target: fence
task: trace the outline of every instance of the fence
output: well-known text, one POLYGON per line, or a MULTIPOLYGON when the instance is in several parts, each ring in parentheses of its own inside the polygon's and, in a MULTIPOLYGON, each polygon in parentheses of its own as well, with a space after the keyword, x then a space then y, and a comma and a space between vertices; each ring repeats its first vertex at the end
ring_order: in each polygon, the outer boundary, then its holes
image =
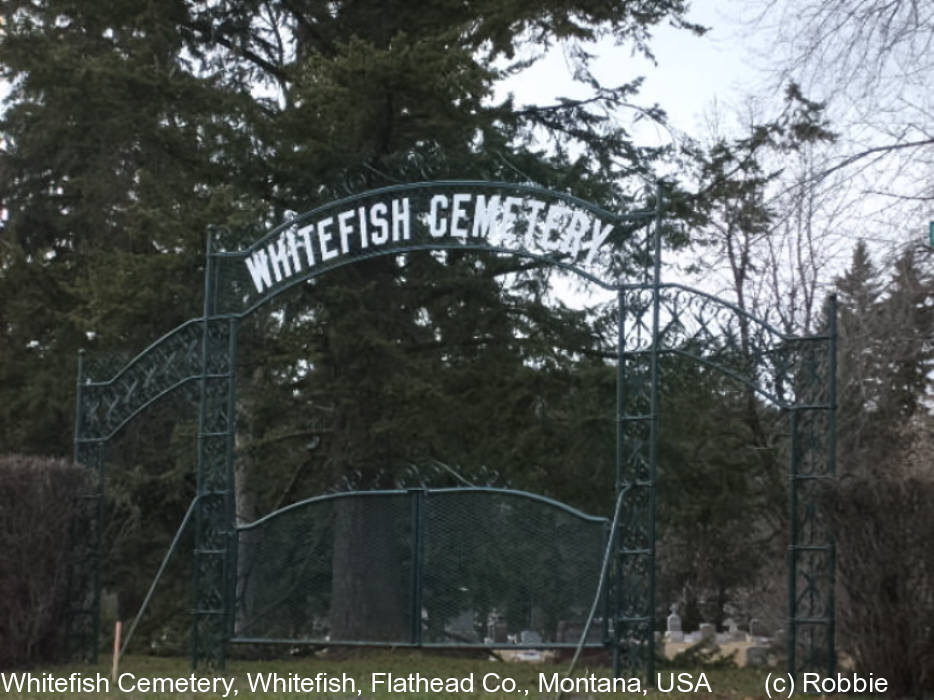
MULTIPOLYGON (((351 492, 326 495, 299 502, 238 529, 238 567, 233 643, 265 643, 472 647, 533 646, 537 648, 575 646, 596 591, 609 527, 607 519, 587 515, 564 504, 527 492, 488 488, 351 492)), ((602 646, 606 634, 605 621, 587 638, 590 646, 602 646)), ((597 620, 607 620, 605 599, 597 620)))

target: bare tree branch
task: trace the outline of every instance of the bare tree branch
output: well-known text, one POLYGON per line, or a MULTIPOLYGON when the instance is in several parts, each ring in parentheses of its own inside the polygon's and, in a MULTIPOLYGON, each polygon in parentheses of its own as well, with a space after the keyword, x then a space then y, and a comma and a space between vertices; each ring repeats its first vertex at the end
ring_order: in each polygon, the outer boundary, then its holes
POLYGON ((822 180, 832 173, 845 168, 863 159, 873 155, 888 153, 911 148, 919 148, 925 146, 934 146, 934 138, 911 142, 890 144, 870 148, 847 157, 838 163, 815 174, 813 180, 818 181, 822 180))

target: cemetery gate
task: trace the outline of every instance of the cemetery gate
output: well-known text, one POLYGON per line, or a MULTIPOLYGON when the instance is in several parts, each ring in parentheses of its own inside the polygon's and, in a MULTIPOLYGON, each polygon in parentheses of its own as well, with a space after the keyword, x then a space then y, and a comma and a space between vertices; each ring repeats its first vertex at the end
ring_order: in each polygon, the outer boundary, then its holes
MULTIPOLYGON (((438 562, 431 542, 447 513, 471 508, 494 519, 490 498, 506 510, 525 510, 556 543, 553 553, 564 566, 581 565, 593 580, 569 595, 576 602, 594 595, 605 543, 611 554, 598 643, 612 649, 616 673, 644 673, 654 679, 656 477, 659 458, 659 361, 666 355, 680 355, 725 372, 785 413, 789 429, 788 670, 834 669, 834 545, 816 495, 821 481, 834 476, 835 344, 834 312, 826 333, 791 338, 734 305, 702 291, 662 280, 662 199, 645 209, 618 215, 573 197, 531 186, 478 181, 445 181, 388 187, 346 198, 293 217, 243 249, 216 235, 209 239, 206 259, 204 314, 170 331, 124 366, 78 360, 75 460, 100 472, 99 491, 86 501, 95 526, 82 566, 73 579, 69 637, 74 652, 96 656, 99 635, 101 506, 107 445, 143 409, 171 392, 189 392, 198 412, 197 491, 189 511, 194 528, 193 664, 223 665, 229 642, 327 640, 311 612, 301 630, 275 621, 282 613, 269 612, 267 629, 260 633, 237 614, 248 599, 274 604, 274 571, 245 584, 237 562, 246 549, 268 539, 282 516, 325 522, 321 513, 348 499, 374 504, 377 497, 396 504, 401 557, 412 572, 408 636, 391 644, 459 646, 465 643, 442 633, 441 604, 460 580, 475 580, 479 562, 438 562), (616 492, 626 496, 615 532, 606 532, 608 520, 589 517, 560 504, 526 493, 363 492, 309 500, 247 526, 236 526, 234 483, 237 339, 238 322, 285 290, 335 268, 374 256, 466 249, 534 258, 570 271, 616 296, 618 303, 617 393, 616 430, 616 492), (591 544, 575 546, 587 562, 563 558, 560 538, 591 544), (617 279, 606 279, 609 269, 637 271, 617 279)), ((296 557, 295 530, 288 530, 274 558, 282 566, 294 566, 296 557)), ((327 573, 310 568, 300 586, 327 573)), ((516 543, 495 542, 500 551, 515 551, 516 543)), ((525 644, 539 647, 555 640, 528 639, 525 644)), ((307 597, 293 600, 295 605, 313 605, 307 597)), ((319 560, 334 556, 325 546, 319 560)), ((543 565, 534 555, 529 566, 543 565)))

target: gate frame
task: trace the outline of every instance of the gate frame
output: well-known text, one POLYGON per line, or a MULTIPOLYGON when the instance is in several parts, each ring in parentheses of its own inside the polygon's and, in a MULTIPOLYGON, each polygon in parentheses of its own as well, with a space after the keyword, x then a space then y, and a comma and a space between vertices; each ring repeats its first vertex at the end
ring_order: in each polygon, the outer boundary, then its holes
POLYGON ((787 336, 729 302, 687 286, 661 282, 663 206, 661 187, 656 188, 654 208, 620 216, 568 195, 526 185, 477 181, 444 181, 405 184, 368 191, 327 204, 292 219, 260 237, 249 249, 225 253, 215 233, 208 235, 204 283, 204 313, 169 332, 122 367, 92 370, 82 350, 78 360, 74 458, 98 472, 98 490, 90 499, 93 523, 90 550, 73 578, 68 633, 72 654, 96 660, 99 632, 102 504, 107 443, 137 414, 169 392, 197 386, 198 446, 191 646, 193 663, 222 667, 233 628, 237 564, 234 477, 237 333, 239 320, 290 287, 357 259, 422 250, 472 249, 540 259, 618 294, 616 450, 616 492, 629 489, 627 515, 615 531, 610 588, 614 675, 643 672, 649 686, 655 679, 655 533, 659 427, 659 358, 665 354, 680 354, 728 374, 788 413, 790 427, 788 589, 788 668, 791 673, 813 668, 832 674, 835 668, 834 607, 835 548, 831 534, 818 509, 817 483, 835 477, 836 301, 831 296, 828 332, 810 336, 787 336), (231 260, 243 262, 249 252, 314 216, 369 200, 417 191, 438 192, 473 189, 548 198, 590 213, 596 220, 627 224, 635 234, 645 221, 645 256, 651 260, 639 282, 605 281, 576 263, 532 251, 482 243, 423 243, 389 246, 298 276, 245 308, 230 310, 219 305, 222 269, 231 260), (753 324, 776 345, 751 349, 774 375, 774 391, 762 385, 762 367, 754 364, 751 376, 743 376, 710 358, 665 345, 669 336, 686 333, 679 304, 693 304, 694 337, 719 338, 709 329, 730 330, 717 314, 734 313, 743 328, 753 324), (794 392, 794 402, 785 402, 781 385, 796 388, 807 378, 807 388, 794 392), (786 352, 802 361, 800 366, 783 360, 786 352))
MULTIPOLYGON (((427 503, 432 497, 456 494, 480 494, 522 499, 557 510, 578 520, 601 526, 603 537, 600 547, 605 550, 610 536, 611 522, 609 518, 584 512, 566 503, 535 493, 517 489, 481 486, 460 486, 456 487, 419 487, 326 493, 297 501, 281 507, 249 523, 236 526, 237 533, 251 531, 291 511, 326 502, 345 498, 392 497, 407 497, 410 503, 412 574, 409 600, 411 620, 408 641, 398 640, 379 642, 362 640, 327 642, 314 639, 255 637, 234 634, 227 642, 236 644, 334 646, 391 646, 395 648, 415 648, 514 649, 521 648, 548 649, 574 649, 578 642, 542 642, 530 644, 496 642, 488 644, 477 642, 448 643, 423 641, 423 631, 416 611, 422 608, 422 595, 424 591, 424 563, 425 511, 427 503)), ((606 616, 609 606, 607 586, 595 589, 594 595, 601 598, 604 623, 600 643, 585 643, 584 648, 591 649, 605 647, 607 638, 606 616)))

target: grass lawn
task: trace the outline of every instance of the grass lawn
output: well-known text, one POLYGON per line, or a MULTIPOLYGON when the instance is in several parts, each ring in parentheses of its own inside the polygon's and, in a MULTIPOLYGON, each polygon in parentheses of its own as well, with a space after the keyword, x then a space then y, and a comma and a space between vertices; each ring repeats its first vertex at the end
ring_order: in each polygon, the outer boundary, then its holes
MULTIPOLYGON (((341 658, 318 658, 310 656, 280 661, 229 661, 226 671, 216 675, 198 672, 193 680, 189 660, 182 658, 131 656, 122 661, 119 672, 124 675, 124 690, 120 690, 110 679, 109 659, 97 666, 77 665, 32 669, 33 678, 51 677, 63 685, 69 683, 74 672, 88 685, 97 684, 97 673, 109 681, 109 692, 74 692, 65 685, 57 692, 44 693, 8 691, 0 683, 0 700, 24 700, 28 698, 71 697, 130 698, 136 700, 157 700, 163 698, 210 698, 225 697, 282 699, 291 698, 337 698, 358 697, 383 700, 389 698, 412 700, 419 698, 475 697, 493 700, 521 697, 556 697, 549 687, 554 674, 564 678, 567 663, 541 665, 492 661, 476 658, 458 658, 407 650, 403 651, 365 651, 341 652, 341 658), (294 674, 312 684, 322 674, 345 687, 332 692, 324 685, 288 690, 252 690, 251 685, 261 673, 263 678, 297 682, 294 674), (392 690, 388 683, 374 685, 373 673, 392 674, 398 683, 406 684, 410 674, 439 679, 442 685, 458 683, 462 690, 419 690, 410 685, 392 690), (172 679, 182 686, 200 678, 204 684, 216 683, 216 690, 193 691, 187 687, 171 692, 144 687, 157 679, 172 679), (508 692, 510 680, 515 683, 515 690, 508 692), (507 689, 493 690, 503 684, 507 689), (545 676, 544 686, 539 675, 545 676)), ((703 677, 699 670, 689 670, 692 687, 704 678, 715 698, 766 698, 764 683, 767 671, 744 669, 708 670, 703 677)), ((654 691, 591 693, 583 686, 564 694, 565 698, 643 697, 672 699, 692 697, 695 693, 678 691, 679 670, 661 670, 661 683, 669 685, 669 673, 673 673, 673 691, 668 693, 654 691)), ((611 674, 606 667, 588 667, 582 663, 574 675, 606 678, 611 674)), ((696 692, 708 696, 707 686, 701 683, 696 692)), ((687 676, 681 676, 682 684, 688 683, 687 676)))

